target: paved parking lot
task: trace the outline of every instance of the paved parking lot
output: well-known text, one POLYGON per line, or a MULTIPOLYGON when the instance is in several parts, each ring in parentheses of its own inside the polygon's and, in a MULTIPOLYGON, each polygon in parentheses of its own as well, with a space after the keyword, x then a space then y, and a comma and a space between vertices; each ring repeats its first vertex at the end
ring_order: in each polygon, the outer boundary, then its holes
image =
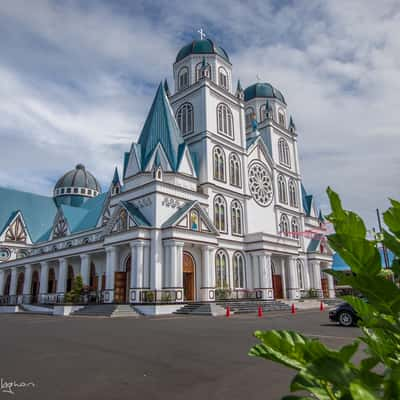
POLYGON ((172 316, 164 317, 118 318, 53 317, 34 315, 0 315, 0 376, 3 386, 0 398, 10 398, 10 394, 4 392, 5 382, 33 382, 35 387, 15 388, 13 398, 20 399, 175 399, 247 399, 279 399, 282 395, 287 394, 292 372, 273 363, 247 356, 248 350, 256 342, 251 333, 257 329, 295 329, 313 337, 318 337, 326 343, 334 347, 345 344, 358 334, 358 328, 342 328, 329 323, 327 312, 303 311, 293 316, 289 313, 267 314, 261 319, 254 315, 235 316, 227 318, 172 316))

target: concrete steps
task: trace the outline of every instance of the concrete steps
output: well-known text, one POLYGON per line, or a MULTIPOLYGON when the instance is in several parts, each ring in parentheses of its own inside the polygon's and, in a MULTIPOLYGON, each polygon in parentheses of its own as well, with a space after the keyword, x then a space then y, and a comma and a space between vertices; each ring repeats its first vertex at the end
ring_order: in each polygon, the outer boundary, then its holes
POLYGON ((239 314, 250 313, 258 313, 258 307, 261 306, 263 311, 267 312, 270 311, 290 311, 290 306, 279 300, 272 300, 250 301, 243 300, 241 301, 228 300, 224 301, 218 301, 217 304, 226 309, 229 305, 231 312, 239 314))
POLYGON ((38 314, 53 315, 54 309, 50 306, 42 306, 27 304, 19 304, 18 306, 20 314, 21 313, 34 314, 38 314))
POLYGON ((226 310, 222 307, 214 303, 206 303, 199 302, 187 304, 173 313, 175 314, 190 315, 216 316, 225 315, 226 310))
POLYGON ((88 305, 78 310, 71 313, 70 316, 89 316, 114 317, 138 317, 139 315, 132 307, 131 305, 127 304, 118 305, 116 304, 98 304, 94 305, 88 305))

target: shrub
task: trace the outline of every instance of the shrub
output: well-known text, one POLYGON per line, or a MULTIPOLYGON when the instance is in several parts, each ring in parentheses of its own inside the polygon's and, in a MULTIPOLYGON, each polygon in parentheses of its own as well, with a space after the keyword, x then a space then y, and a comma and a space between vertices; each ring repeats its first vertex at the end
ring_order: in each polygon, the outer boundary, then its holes
MULTIPOLYGON (((351 274, 335 271, 329 271, 342 285, 349 285, 366 296, 367 303, 356 296, 347 296, 343 298, 352 305, 360 317, 361 337, 338 350, 331 350, 317 340, 311 339, 292 331, 256 331, 255 336, 262 342, 250 350, 249 354, 277 362, 297 371, 289 389, 293 392, 301 390, 308 392, 307 396, 287 396, 283 399, 309 399, 332 400, 337 399, 348 400, 400 399, 400 289, 391 281, 382 276, 381 259, 376 246, 377 242, 366 240, 366 228, 361 218, 353 212, 344 210, 337 194, 328 187, 328 195, 330 199, 332 212, 327 218, 334 224, 335 233, 329 236, 329 242, 351 268, 351 274), (365 345, 365 356, 357 366, 352 360, 361 342, 365 345)), ((382 242, 399 258, 400 254, 400 203, 391 199, 391 207, 384 214, 384 220, 390 231, 384 231, 382 242)))

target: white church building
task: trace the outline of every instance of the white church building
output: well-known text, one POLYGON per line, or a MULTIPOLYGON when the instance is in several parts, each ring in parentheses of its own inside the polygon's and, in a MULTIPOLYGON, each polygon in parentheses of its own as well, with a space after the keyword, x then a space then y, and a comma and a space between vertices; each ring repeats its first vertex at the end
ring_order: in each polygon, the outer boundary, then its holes
POLYGON ((322 271, 332 267, 332 253, 324 240, 324 221, 312 197, 303 187, 298 152, 298 139, 303 134, 297 131, 283 94, 269 83, 256 83, 243 90, 240 83, 233 84, 231 63, 227 52, 208 38, 190 42, 180 50, 173 65, 174 91, 170 91, 167 82, 160 84, 138 139, 125 154, 121 179, 116 168, 109 190, 104 193, 94 176, 81 163, 58 180, 52 196, 43 196, 0 187, 0 304, 63 303, 65 293, 70 291, 76 276, 81 275, 90 301, 109 303, 183 303, 193 301, 213 302, 220 299, 298 299, 313 293, 320 297, 334 297, 333 278, 322 271))

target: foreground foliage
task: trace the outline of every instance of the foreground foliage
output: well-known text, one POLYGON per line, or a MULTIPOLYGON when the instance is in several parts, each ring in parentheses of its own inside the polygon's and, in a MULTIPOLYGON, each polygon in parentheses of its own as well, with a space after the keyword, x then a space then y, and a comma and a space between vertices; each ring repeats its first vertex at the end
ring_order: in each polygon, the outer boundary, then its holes
MULTIPOLYGON (((291 395, 284 397, 285 400, 304 399, 336 400, 337 399, 348 400, 400 399, 400 289, 381 272, 381 258, 376 246, 378 242, 365 239, 367 232, 364 222, 357 214, 343 209, 338 195, 328 187, 328 194, 331 204, 332 213, 326 218, 334 225, 335 233, 329 236, 329 244, 345 261, 351 268, 352 274, 348 275, 338 271, 328 271, 335 276, 341 285, 350 285, 364 296, 367 301, 353 296, 345 296, 344 300, 351 304, 361 318, 359 325, 361 329, 361 336, 352 343, 337 350, 330 349, 317 340, 311 339, 292 331, 256 331, 255 335, 261 342, 250 350, 250 355, 260 357, 277 362, 298 371, 290 386, 291 392, 300 391, 307 394, 301 396, 291 395), (352 360, 361 343, 365 344, 365 357, 357 364, 352 360)), ((384 220, 390 231, 385 231, 381 240, 396 256, 395 265, 400 257, 400 203, 391 199, 391 207, 384 214, 384 220)))

